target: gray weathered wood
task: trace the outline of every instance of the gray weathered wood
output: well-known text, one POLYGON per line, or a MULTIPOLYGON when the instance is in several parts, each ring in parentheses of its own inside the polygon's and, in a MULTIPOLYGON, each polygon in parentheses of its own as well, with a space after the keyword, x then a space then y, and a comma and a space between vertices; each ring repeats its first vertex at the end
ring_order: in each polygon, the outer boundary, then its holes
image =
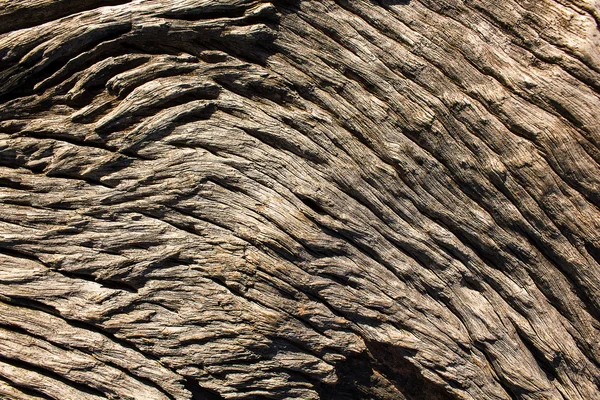
POLYGON ((404 1, 382 0, 154 0, 114 1, 0 0, 0 397, 14 399, 257 399, 600 399, 600 6, 596 0, 422 0, 404 1))

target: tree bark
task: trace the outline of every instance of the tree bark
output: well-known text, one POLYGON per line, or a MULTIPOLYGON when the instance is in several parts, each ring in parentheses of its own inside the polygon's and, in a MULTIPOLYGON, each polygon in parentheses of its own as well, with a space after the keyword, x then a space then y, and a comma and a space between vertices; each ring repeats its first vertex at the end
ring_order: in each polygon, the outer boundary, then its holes
POLYGON ((178 0, 91 1, 21 0, 0 3, 0 397, 14 399, 581 399, 600 399, 600 8, 597 0, 410 0, 178 0))

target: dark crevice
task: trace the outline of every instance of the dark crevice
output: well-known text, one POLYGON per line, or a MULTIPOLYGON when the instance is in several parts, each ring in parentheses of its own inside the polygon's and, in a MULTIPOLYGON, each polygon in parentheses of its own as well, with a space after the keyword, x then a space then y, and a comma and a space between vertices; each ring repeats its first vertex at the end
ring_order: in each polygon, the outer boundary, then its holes
POLYGON ((165 215, 164 211, 155 209, 141 209, 136 207, 130 210, 145 216, 146 217, 169 225, 176 229, 187 233, 194 236, 200 236, 200 231, 197 231, 194 226, 196 222, 179 221, 174 218, 169 218, 169 216, 165 215))
POLYGON ((36 256, 24 251, 18 250, 16 247, 12 246, 6 249, 4 244, 0 244, 0 254, 2 254, 17 258, 25 259, 30 261, 34 261, 35 263, 40 264, 50 269, 51 268, 36 257, 36 256))
POLYGON ((247 10, 246 7, 233 4, 209 4, 209 5, 191 10, 175 11, 169 11, 158 15, 160 17, 190 21, 212 20, 217 19, 227 19, 240 18, 244 16, 247 10))
POLYGON ((19 179, 14 180, 9 177, 1 177, 0 180, 0 186, 2 187, 9 188, 22 191, 30 191, 35 188, 34 187, 25 183, 24 183, 19 179))
MULTIPOLYGON (((15 82, 10 83, 13 77, 0 75, 0 86, 4 88, 0 96, 0 104, 22 97, 36 94, 35 85, 48 79, 59 79, 55 74, 62 70, 61 75, 72 74, 82 67, 86 68, 94 64, 97 57, 102 56, 109 56, 117 47, 114 41, 118 42, 119 38, 132 30, 131 22, 126 22, 117 25, 105 26, 83 34, 76 38, 71 38, 71 42, 62 44, 69 49, 65 54, 46 62, 42 61, 42 65, 34 65, 40 61, 34 58, 30 65, 21 64, 15 73, 20 74, 28 69, 36 71, 22 76, 15 82), (98 47, 101 48, 91 54, 87 53, 98 47), (89 57, 73 56, 75 55, 87 54, 89 57), (67 69, 62 69, 68 64, 73 64, 67 69), (106 48, 107 43, 112 45, 106 48), (91 36, 87 39, 85 35, 91 36), (82 65, 74 65, 78 63, 82 65)), ((48 108, 49 103, 44 107, 39 103, 36 108, 48 108)), ((46 98, 46 102, 51 101, 46 98)))
POLYGON ((312 286, 304 287, 299 288, 310 300, 323 305, 334 315, 341 318, 346 321, 350 321, 354 324, 363 324, 375 327, 381 322, 375 318, 364 316, 356 312, 348 311, 343 311, 330 304, 324 296, 320 294, 319 289, 312 286))
MULTIPOLYGON (((198 67, 191 62, 186 62, 181 65, 173 66, 169 68, 153 71, 145 76, 143 79, 138 78, 132 83, 130 82, 123 86, 111 85, 107 85, 106 89, 108 93, 120 99, 124 99, 135 89, 151 81, 174 76, 184 76, 192 72, 198 67)), ((150 62, 147 66, 153 65, 150 62)))
POLYGON ((549 381, 554 381, 556 377, 554 373, 561 363, 562 357, 560 354, 556 354, 553 359, 554 360, 549 360, 543 352, 535 346, 535 345, 523 331, 519 327, 519 326, 513 323, 515 329, 519 338, 532 355, 539 367, 544 372, 546 376, 549 381))
POLYGON ((84 11, 89 11, 100 7, 124 4, 131 2, 131 0, 80 0, 76 1, 68 0, 54 0, 50 1, 40 1, 39 4, 33 3, 15 2, 15 6, 7 7, 3 6, 5 10, 0 10, 0 34, 12 31, 28 28, 84 11))
POLYGON ((57 178, 71 180, 75 180, 85 182, 92 186, 100 186, 104 187, 108 189, 112 189, 116 186, 113 181, 113 186, 103 182, 90 176, 84 176, 79 174, 74 171, 69 171, 51 170, 45 173, 45 175, 50 178, 57 178))
POLYGON ((323 277, 332 281, 338 284, 343 287, 350 287, 354 289, 359 290, 360 288, 359 284, 353 281, 351 277, 343 275, 328 273, 317 271, 316 275, 323 277))
MULTIPOLYGON (((286 138, 267 132, 257 128, 249 128, 241 126, 236 126, 250 136, 270 147, 274 149, 280 149, 285 150, 299 157, 317 164, 323 164, 327 163, 327 158, 309 149, 303 148, 299 145, 292 142, 286 138)), ((223 109, 222 111, 228 112, 223 109)))
POLYGON ((92 275, 80 272, 59 270, 54 270, 69 278, 77 280, 85 280, 85 281, 97 283, 105 287, 110 289, 126 291, 130 293, 137 293, 139 288, 136 287, 129 283, 122 281, 109 280, 96 277, 92 275))
MULTIPOLYGON (((132 350, 148 359, 155 361, 160 361, 159 358, 149 353, 143 351, 136 347, 134 344, 123 339, 118 338, 114 333, 107 330, 94 323, 65 317, 53 306, 36 300, 20 296, 6 296, 2 299, 10 304, 34 310, 46 312, 47 313, 60 318, 73 327, 94 332, 106 337, 110 341, 121 346, 132 350)), ((112 331, 117 331, 116 329, 112 329, 112 331)), ((99 316, 101 319, 103 316, 99 316)))
POLYGON ((218 392, 205 388, 199 385, 198 381, 191 377, 186 377, 185 380, 184 386, 192 395, 191 400, 220 400, 225 399, 218 392))
MULTIPOLYGON (((164 395, 167 399, 172 400, 178 400, 168 392, 158 383, 147 377, 142 376, 134 372, 116 364, 112 362, 105 361, 105 364, 120 371, 135 380, 136 380, 145 385, 151 387, 155 389, 164 395)), ((89 354, 93 355, 92 353, 89 354)))
POLYGON ((67 143, 74 146, 80 147, 84 147, 101 150, 112 153, 116 153, 116 148, 107 144, 99 139, 80 139, 69 132, 37 130, 36 131, 26 130, 22 130, 14 137, 28 137, 38 139, 42 141, 54 141, 67 143))
MULTIPOLYGON (((168 136, 176 127, 197 121, 209 119, 217 109, 217 106, 213 103, 208 103, 202 107, 184 111, 176 117, 171 120, 169 125, 163 129, 153 132, 141 138, 135 139, 133 143, 122 149, 120 151, 126 154, 134 154, 139 157, 138 152, 150 144, 155 143, 168 136)), ((177 99, 171 104, 162 105, 165 109, 169 107, 186 104, 186 103, 197 100, 197 98, 193 96, 183 96, 177 99)))
POLYGON ((54 268, 50 265, 48 265, 35 256, 13 248, 9 249, 0 247, 0 254, 5 254, 14 257, 28 259, 44 266, 50 270, 68 278, 76 280, 85 280, 85 281, 97 283, 107 288, 126 291, 132 293, 137 293, 138 289, 132 285, 126 282, 103 279, 84 273, 72 271, 67 271, 54 268))
POLYGON ((455 398, 448 393, 447 389, 440 385, 426 379, 417 367, 407 359, 413 357, 417 354, 416 350, 404 348, 390 344, 367 340, 364 341, 372 357, 374 366, 380 371, 410 400, 451 400, 455 398))
POLYGON ((600 265, 600 242, 596 242, 596 243, 586 241, 584 244, 584 247, 589 255, 600 265))
MULTIPOLYGON (((156 116, 161 111, 195 101, 200 100, 214 100, 220 95, 221 88, 213 84, 208 85, 199 85, 190 90, 167 100, 159 100, 154 104, 147 105, 143 110, 138 110, 134 113, 115 119, 108 121, 101 125, 96 126, 95 131, 100 134, 105 135, 121 130, 138 123, 146 118, 156 116)), ((209 118, 216 109, 215 104, 207 104, 207 106, 198 111, 185 113, 179 118, 194 118, 194 113, 196 119, 204 119, 209 118)), ((168 134, 172 128, 165 130, 168 134)), ((149 141, 149 138, 144 139, 149 141)))
POLYGON ((309 197, 305 195, 300 194, 296 194, 296 198, 297 196, 302 202, 305 205, 310 209, 316 212, 317 214, 322 215, 328 215, 328 214, 324 209, 316 200, 309 197))
POLYGON ((285 286, 282 287, 274 282, 270 281, 271 276, 261 270, 260 272, 256 277, 256 283, 262 283, 270 287, 270 289, 276 291, 279 298, 286 300, 297 301, 296 294, 292 291, 286 290, 285 286))
MULTIPOLYGON (((515 394, 510 383, 505 380, 502 376, 495 376, 496 381, 510 398, 512 400, 519 400, 522 398, 515 394)), ((488 363, 491 368, 495 371, 494 367, 495 363, 493 361, 493 356, 488 352, 487 352, 483 343, 478 341, 474 341, 473 346, 483 354, 488 363)))
POLYGON ((15 382, 9 378, 5 376, 0 376, 0 382, 3 382, 9 386, 12 386, 16 390, 32 398, 41 398, 45 400, 59 400, 61 399, 56 399, 31 387, 26 384, 20 384, 15 382))
POLYGON ((416 351, 387 344, 365 340, 368 352, 350 355, 335 366, 338 379, 336 384, 327 384, 320 382, 312 382, 322 399, 340 400, 355 399, 369 399, 392 400, 404 399, 411 400, 450 400, 454 398, 445 388, 424 378, 417 367, 407 359, 416 355, 416 351))
POLYGON ((77 350, 97 358, 112 368, 118 369, 128 376, 148 386, 150 386, 158 390, 166 396, 170 400, 175 400, 175 398, 167 392, 159 385, 150 379, 139 375, 119 365, 113 363, 113 362, 101 360, 101 358, 94 354, 93 349, 90 349, 87 345, 79 346, 77 343, 65 345, 53 340, 52 337, 47 337, 33 333, 16 325, 5 323, 0 320, 0 327, 16 333, 33 337, 47 342, 57 347, 66 351, 77 350))
MULTIPOLYGON (((483 242, 477 234, 466 229, 459 221, 452 219, 445 213, 425 205, 420 201, 414 203, 418 210, 430 219, 454 234, 462 243, 473 251, 486 265, 491 266, 510 275, 516 267, 514 262, 510 258, 511 254, 525 266, 533 265, 530 256, 517 251, 518 247, 513 245, 513 239, 503 248, 495 248, 483 242)), ((600 318, 600 310, 594 301, 593 294, 588 286, 580 284, 582 280, 581 275, 575 267, 554 250, 520 227, 513 224, 509 226, 510 230, 519 232, 562 274, 569 283, 571 288, 581 300, 587 311, 596 318, 600 318)), ((548 291, 543 279, 536 274, 528 273, 548 299, 552 299, 559 304, 563 301, 557 298, 548 291)), ((410 189, 415 189, 415 183, 402 178, 404 170, 396 165, 399 177, 410 189)), ((467 191, 463 191, 471 200, 481 205, 481 197, 467 191)), ((464 181, 460 188, 469 186, 464 181)), ((561 310, 566 308, 560 304, 557 308, 561 310)), ((494 216, 493 210, 487 210, 494 216)), ((490 237, 495 243, 494 237, 490 237)))
POLYGON ((81 92, 72 95, 65 98, 65 103, 74 108, 81 108, 90 104, 96 95, 102 92, 105 88, 106 82, 112 77, 119 74, 142 65, 148 61, 151 58, 147 56, 137 57, 138 58, 126 59, 121 62, 108 65, 90 79, 88 79, 84 86, 81 88, 81 92))
POLYGON ((60 382, 73 388, 81 392, 104 398, 104 393, 97 389, 86 385, 82 383, 71 380, 53 371, 21 360, 17 360, 0 355, 0 361, 15 367, 35 372, 41 375, 60 382))

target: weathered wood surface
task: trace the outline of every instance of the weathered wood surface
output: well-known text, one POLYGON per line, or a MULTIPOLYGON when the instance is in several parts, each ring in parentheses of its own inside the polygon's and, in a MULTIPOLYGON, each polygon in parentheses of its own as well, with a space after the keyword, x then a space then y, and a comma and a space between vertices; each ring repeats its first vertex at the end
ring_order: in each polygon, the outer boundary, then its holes
POLYGON ((1 0, 0 13, 0 398, 111 399, 596 399, 600 398, 600 9, 597 0, 417 0, 409 1, 329 0, 274 1, 246 0, 157 0, 115 1, 1 0))

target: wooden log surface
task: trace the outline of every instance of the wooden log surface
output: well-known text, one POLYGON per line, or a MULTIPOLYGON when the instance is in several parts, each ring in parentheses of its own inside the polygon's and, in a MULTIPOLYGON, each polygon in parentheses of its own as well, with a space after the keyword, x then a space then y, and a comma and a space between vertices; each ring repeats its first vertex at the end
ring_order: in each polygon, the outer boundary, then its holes
POLYGON ((600 5, 597 0, 171 0, 0 0, 0 398, 17 399, 574 399, 600 399, 600 5))

